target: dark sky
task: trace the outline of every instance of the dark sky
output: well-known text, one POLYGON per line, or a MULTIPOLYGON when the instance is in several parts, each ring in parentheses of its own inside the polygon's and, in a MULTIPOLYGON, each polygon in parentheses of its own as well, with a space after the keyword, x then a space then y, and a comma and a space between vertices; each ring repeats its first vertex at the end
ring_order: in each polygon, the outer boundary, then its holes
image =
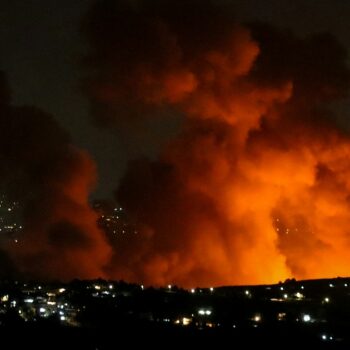
MULTIPOLYGON (((89 116, 87 99, 80 93, 79 86, 80 72, 78 62, 80 56, 84 51, 84 41, 79 32, 80 22, 93 0, 2 0, 0 11, 0 68, 6 72, 13 90, 14 104, 34 104, 53 114, 62 125, 71 132, 74 142, 89 151, 97 161, 100 179, 97 196, 107 196, 116 187, 130 153, 116 135, 95 127, 89 116)), ((349 51, 350 48, 349 21, 350 15, 350 2, 342 0, 236 0, 225 0, 237 8, 237 17, 244 21, 258 20, 289 28, 302 35, 323 31, 332 32, 349 51)), ((164 125, 155 131, 159 134, 169 133, 173 126, 164 125)), ((155 146, 144 146, 145 153, 154 153, 155 146)), ((349 103, 347 102, 341 107, 346 111, 349 103)))

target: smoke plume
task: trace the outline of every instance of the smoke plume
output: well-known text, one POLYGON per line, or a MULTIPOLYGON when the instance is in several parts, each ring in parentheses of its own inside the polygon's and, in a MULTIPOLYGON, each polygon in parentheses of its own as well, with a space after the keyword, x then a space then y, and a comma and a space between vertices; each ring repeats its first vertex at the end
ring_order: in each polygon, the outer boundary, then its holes
POLYGON ((117 192, 118 199, 140 226, 140 233, 117 245, 111 273, 122 278, 154 284, 176 283, 187 286, 277 282, 289 277, 304 278, 330 277, 349 274, 348 250, 350 246, 350 137, 337 127, 331 108, 333 102, 345 97, 349 83, 349 72, 346 66, 346 52, 329 33, 300 38, 289 32, 258 23, 243 25, 236 23, 231 10, 217 1, 116 1, 106 0, 97 2, 86 19, 83 28, 89 41, 90 50, 84 62, 86 74, 83 87, 90 99, 93 113, 99 123, 108 127, 132 123, 131 118, 150 118, 160 110, 169 109, 184 116, 180 132, 161 151, 156 162, 143 158, 131 161, 117 192))
POLYGON ((103 236, 96 226, 96 216, 88 204, 88 196, 96 177, 94 164, 87 154, 71 144, 69 136, 55 121, 53 117, 34 107, 24 106, 18 107, 11 104, 11 93, 4 75, 0 75, 0 174, 1 192, 10 202, 15 201, 19 202, 23 212, 23 232, 19 233, 18 239, 3 241, 4 258, 0 259, 7 263, 2 265, 2 273, 18 274, 24 278, 57 279, 65 280, 78 277, 83 278, 105 277, 103 269, 110 257, 110 249, 103 236))

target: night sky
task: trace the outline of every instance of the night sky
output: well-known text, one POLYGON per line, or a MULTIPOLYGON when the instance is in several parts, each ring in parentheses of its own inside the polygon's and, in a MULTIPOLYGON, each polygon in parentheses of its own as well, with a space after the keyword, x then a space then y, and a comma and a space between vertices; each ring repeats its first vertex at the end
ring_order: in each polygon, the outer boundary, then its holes
MULTIPOLYGON (((129 140, 121 137, 117 130, 111 131, 96 127, 90 116, 87 98, 80 91, 80 79, 82 72, 78 64, 86 49, 85 37, 80 33, 81 22, 93 1, 89 0, 74 0, 47 1, 41 0, 3 0, 0 11, 0 67, 7 75, 13 91, 14 104, 36 105, 52 114, 72 135, 74 143, 88 150, 93 156, 98 164, 99 182, 97 196, 110 196, 111 191, 116 188, 120 177, 125 170, 127 160, 132 156, 143 153, 154 155, 160 143, 176 130, 176 120, 157 123, 149 128, 146 134, 136 139, 129 140)), ((350 2, 340 0, 310 0, 306 1, 272 0, 267 1, 257 0, 225 0, 238 10, 233 11, 240 20, 249 22, 257 20, 288 28, 303 36, 314 32, 327 31, 333 33, 346 48, 350 49, 350 39, 348 21, 350 14, 350 2)), ((350 101, 345 101, 339 108, 346 111, 350 101)), ((340 121, 346 127, 348 123, 345 119, 340 121)))

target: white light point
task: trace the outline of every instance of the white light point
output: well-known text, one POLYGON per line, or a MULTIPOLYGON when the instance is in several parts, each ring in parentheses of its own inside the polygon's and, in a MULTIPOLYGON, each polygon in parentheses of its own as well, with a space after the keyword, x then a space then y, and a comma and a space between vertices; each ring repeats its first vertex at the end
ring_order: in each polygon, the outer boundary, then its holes
POLYGON ((253 319, 255 322, 260 322, 261 320, 261 315, 258 314, 254 316, 253 319))
POLYGON ((195 294, 193 293, 195 293, 195 289, 193 287, 191 290, 191 293, 195 294))
POLYGON ((303 322, 310 322, 311 320, 311 316, 308 314, 304 314, 302 318, 303 320, 303 322))

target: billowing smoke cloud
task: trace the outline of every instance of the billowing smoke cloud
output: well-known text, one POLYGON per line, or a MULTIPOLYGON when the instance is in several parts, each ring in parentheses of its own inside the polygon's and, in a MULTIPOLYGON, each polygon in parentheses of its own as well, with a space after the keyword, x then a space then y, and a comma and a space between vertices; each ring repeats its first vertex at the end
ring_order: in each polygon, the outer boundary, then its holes
POLYGON ((277 30, 261 24, 237 25, 229 8, 221 7, 218 1, 106 1, 97 2, 83 25, 90 44, 90 52, 85 61, 86 77, 83 87, 89 96, 95 117, 106 126, 128 124, 130 116, 149 119, 153 111, 169 108, 185 116, 181 131, 162 151, 157 161, 142 159, 132 161, 117 191, 118 199, 141 227, 139 234, 119 243, 112 271, 114 275, 127 279, 159 284, 176 283, 187 286, 276 282, 289 277, 304 278, 330 277, 349 274, 348 250, 350 246, 350 138, 337 129, 330 108, 332 102, 345 96, 349 81, 345 52, 331 35, 322 34, 300 39, 287 31, 277 30))
POLYGON ((11 93, 3 73, 0 77, 0 173, 1 195, 5 195, 9 201, 18 201, 23 211, 23 232, 19 233, 18 240, 2 241, 2 248, 4 252, 1 269, 5 276, 7 272, 27 278, 54 279, 88 278, 105 277, 103 269, 110 257, 111 250, 102 234, 96 227, 96 217, 88 204, 88 195, 95 181, 95 167, 88 155, 71 144, 69 137, 51 116, 34 107, 16 107, 11 104, 11 93))

